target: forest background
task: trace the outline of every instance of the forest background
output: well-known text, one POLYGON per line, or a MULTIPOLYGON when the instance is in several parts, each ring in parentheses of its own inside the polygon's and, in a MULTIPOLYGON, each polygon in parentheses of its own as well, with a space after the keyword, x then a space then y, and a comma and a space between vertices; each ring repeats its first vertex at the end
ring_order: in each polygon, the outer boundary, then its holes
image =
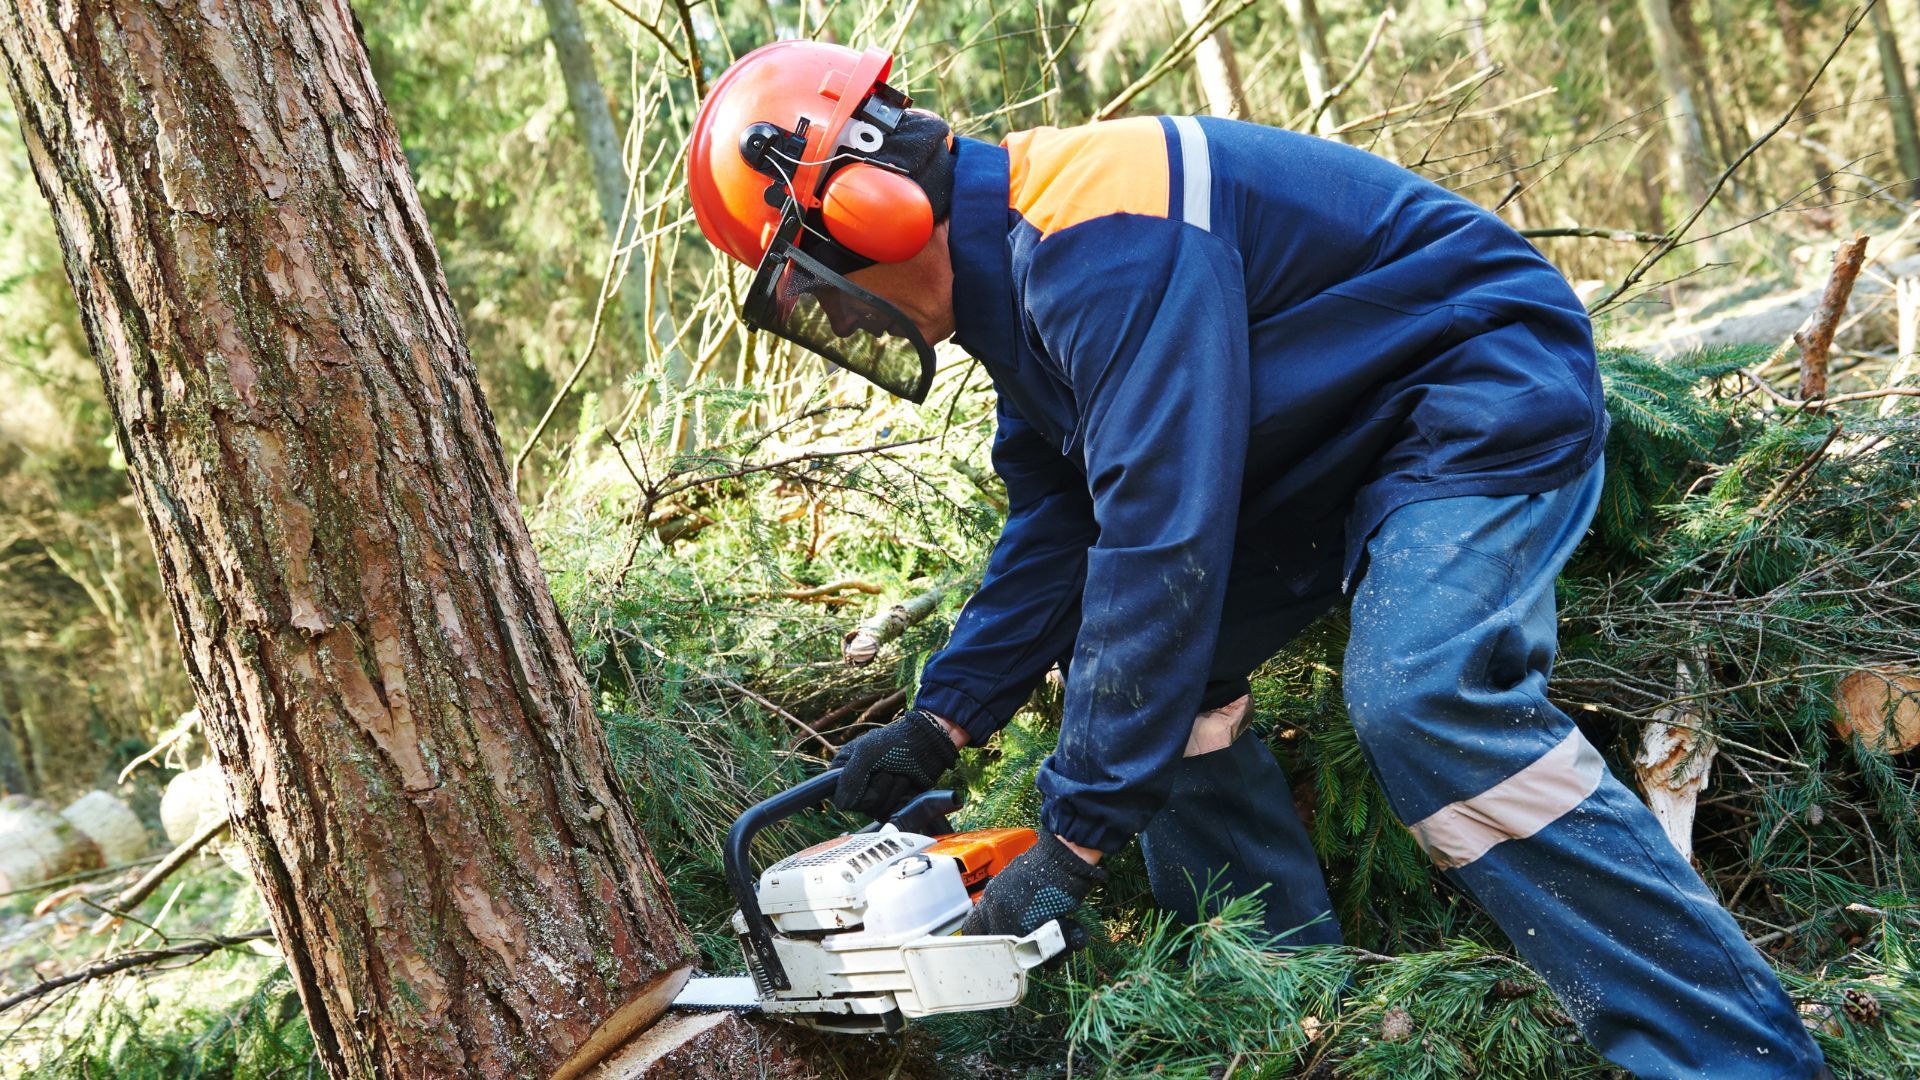
MULTIPOLYGON (((1836 735, 1836 690, 1863 671, 1886 687, 1920 688, 1920 552, 1914 379, 1920 142, 1909 95, 1920 53, 1920 1, 1886 0, 1867 8, 1802 0, 1404 0, 1394 4, 1301 0, 817 0, 687 4, 668 0, 371 0, 355 8, 413 172, 544 562, 591 678, 619 766, 711 971, 738 968, 717 868, 717 842, 738 810, 806 774, 835 746, 893 716, 979 573, 1005 503, 987 462, 993 396, 978 365, 948 350, 928 405, 900 406, 736 322, 744 271, 715 258, 693 227, 680 178, 685 136, 702 89, 735 57, 767 39, 806 35, 894 50, 898 84, 971 136, 1136 113, 1216 113, 1323 134, 1380 153, 1491 208, 1531 236, 1593 306, 1615 421, 1602 517, 1562 584, 1564 654, 1555 691, 1621 773, 1664 797, 1711 777, 1688 833, 1700 870, 1783 974, 1840 1073, 1920 1076, 1915 771, 1899 739, 1836 735), (1855 232, 1871 237, 1855 296, 1837 324, 1827 405, 1805 407, 1800 345, 1786 340, 1855 232), (864 666, 845 662, 842 634, 906 601, 913 622, 864 666)), ((1255 704, 1324 857, 1351 949, 1277 960, 1253 947, 1244 904, 1191 931, 1156 917, 1131 857, 1101 901, 1105 937, 1014 1013, 926 1024, 905 1049, 975 1075, 1605 1075, 1560 1009, 1483 915, 1433 875, 1367 776, 1338 693, 1343 619, 1334 613, 1262 671, 1255 704)), ((0 157, 0 788, 62 805, 96 787, 117 793, 159 834, 160 791, 205 759, 173 631, 47 213, 8 112, 0 157)), ((0 1071, 60 1075, 298 1075, 312 1066, 303 1022, 274 956, 234 951, 181 970, 97 982, 27 1016, 0 1015, 0 1071)), ((131 943, 140 926, 83 934, 107 877, 47 904, 49 889, 0 898, 0 996, 131 943)), ((1047 688, 986 753, 968 755, 969 824, 1031 824, 1030 775, 1052 742, 1058 692, 1047 688)), ((244 880, 215 859, 185 870, 140 911, 164 935, 255 930, 263 917, 244 880)), ((1882 693, 1896 735, 1914 709, 1882 693)))

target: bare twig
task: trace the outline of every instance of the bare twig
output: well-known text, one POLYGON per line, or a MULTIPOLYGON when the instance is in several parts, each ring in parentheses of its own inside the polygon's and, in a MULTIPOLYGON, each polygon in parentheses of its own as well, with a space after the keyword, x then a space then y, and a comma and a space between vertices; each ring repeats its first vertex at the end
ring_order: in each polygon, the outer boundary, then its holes
POLYGON ((649 494, 647 501, 650 506, 679 493, 696 487, 816 461, 863 454, 877 454, 934 440, 935 436, 925 437, 872 446, 840 450, 810 451, 765 464, 746 466, 726 472, 695 478, 649 494))
POLYGON ((189 957, 203 958, 216 952, 252 941, 272 938, 274 932, 269 929, 259 929, 236 935, 222 935, 199 941, 157 949, 133 951, 89 964, 65 975, 46 980, 0 1000, 0 1013, 4 1013, 17 1005, 44 997, 66 987, 98 979, 126 970, 158 964, 168 960, 189 957))
POLYGON ((850 591, 874 595, 880 595, 884 590, 879 584, 856 580, 844 580, 818 586, 782 590, 767 595, 798 601, 844 602, 852 598, 840 595, 850 591))
POLYGON ((707 97, 708 89, 703 58, 700 52, 692 12, 692 4, 687 0, 674 0, 680 19, 686 47, 686 63, 694 83, 697 98, 703 100, 707 97))
POLYGON ((1111 119, 1138 95, 1185 61, 1187 57, 1215 32, 1253 5, 1254 0, 1232 0, 1232 7, 1221 13, 1228 0, 1212 0, 1202 18, 1182 32, 1159 58, 1136 80, 1093 114, 1094 121, 1111 119))
POLYGON ((1395 8, 1387 7, 1378 18, 1359 56, 1345 77, 1310 106, 1310 115, 1304 116, 1304 125, 1299 117, 1287 126, 1295 130, 1311 132, 1316 129, 1320 120, 1326 109, 1336 103, 1354 84, 1368 66, 1387 26, 1396 18, 1395 8))
POLYGON ((1498 75, 1503 70, 1500 64, 1492 64, 1477 70, 1465 78, 1417 100, 1400 104, 1359 119, 1348 122, 1326 133, 1331 137, 1352 132, 1405 113, 1415 111, 1450 100, 1456 95, 1498 75))
POLYGON ((670 663, 682 665, 702 677, 725 686, 798 727, 820 745, 829 757, 838 749, 818 731, 797 716, 764 696, 725 676, 707 671, 672 656, 638 635, 632 635, 632 639, 654 655, 670 663))
POLYGON ((604 0, 612 7, 644 30, 660 44, 670 58, 683 66, 687 66, 687 61, 657 26, 642 17, 619 0, 604 0))
POLYGON ((1868 239, 1863 233, 1841 245, 1835 255, 1833 269, 1819 303, 1802 326, 1792 336, 1801 351, 1799 395, 1804 402, 1825 398, 1827 394, 1828 359, 1837 326, 1846 306, 1864 261, 1868 239))
POLYGON ((906 702, 908 687, 902 687, 875 702, 860 713, 853 726, 857 727, 878 722, 879 718, 889 715, 906 702))
POLYGON ((951 580, 943 580, 917 595, 893 605, 883 612, 867 620, 844 636, 842 657, 849 666, 863 666, 873 661, 883 646, 899 637, 910 627, 925 619, 935 610, 951 584, 951 580))
MULTIPOLYGON (((201 847, 229 828, 229 820, 223 815, 204 826, 183 842, 138 880, 119 893, 104 906, 111 910, 123 912, 130 910, 145 900, 164 880, 195 855, 201 847)), ((94 934, 104 933, 115 921, 114 915, 104 915, 91 927, 94 934)))
POLYGON ((1660 243, 1667 239, 1666 234, 1641 231, 1578 226, 1527 229, 1519 230, 1521 236, 1532 239, 1537 238, 1573 237, 1606 239, 1621 243, 1637 242, 1644 243, 1660 243))
POLYGON ((1821 911, 1809 918, 1785 928, 1749 940, 1750 944, 1756 948, 1760 948, 1791 936, 1813 925, 1823 919, 1828 918, 1842 911, 1843 907, 1835 906, 1821 911))

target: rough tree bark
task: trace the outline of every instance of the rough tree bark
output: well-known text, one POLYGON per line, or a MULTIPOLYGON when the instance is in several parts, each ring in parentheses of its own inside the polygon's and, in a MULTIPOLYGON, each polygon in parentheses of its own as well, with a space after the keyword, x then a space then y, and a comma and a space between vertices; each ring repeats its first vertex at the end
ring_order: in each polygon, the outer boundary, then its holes
POLYGON ((616 778, 567 635, 535 558, 394 128, 374 83, 350 12, 341 0, 22 0, 0 7, 0 54, 35 172, 50 204, 207 727, 227 780, 235 822, 332 1076, 553 1076, 660 1012, 687 972, 692 949, 616 778))

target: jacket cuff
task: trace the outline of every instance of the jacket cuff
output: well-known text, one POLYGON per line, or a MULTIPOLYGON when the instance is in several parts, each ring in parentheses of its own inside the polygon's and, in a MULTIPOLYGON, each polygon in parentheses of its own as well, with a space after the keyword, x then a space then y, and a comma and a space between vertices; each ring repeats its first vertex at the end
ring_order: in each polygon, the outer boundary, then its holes
POLYGON ((1077 808, 1069 798, 1057 797, 1048 801, 1041 811, 1041 823, 1043 828, 1072 843, 1110 855, 1122 849, 1133 837, 1133 833, 1077 808))
POLYGON ((913 707, 927 711, 956 725, 968 733, 970 746, 978 746, 1003 727, 1007 721, 993 715, 986 707, 958 687, 936 683, 922 683, 915 697, 913 707))

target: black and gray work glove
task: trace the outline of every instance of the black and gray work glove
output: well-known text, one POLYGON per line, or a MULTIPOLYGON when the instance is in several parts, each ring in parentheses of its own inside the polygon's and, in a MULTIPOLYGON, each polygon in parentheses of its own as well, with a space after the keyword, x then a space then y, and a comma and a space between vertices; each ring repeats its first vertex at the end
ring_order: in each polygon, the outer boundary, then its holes
POLYGON ((832 762, 842 770, 832 802, 841 809, 862 813, 878 821, 886 821, 919 794, 932 789, 957 759, 957 750, 950 737, 930 713, 915 708, 885 727, 868 733, 839 749, 832 762))
POLYGON ((961 928, 962 935, 1026 935, 1053 919, 1059 919, 1070 950, 1085 946, 1087 933, 1077 921, 1065 917, 1080 906, 1095 885, 1107 882, 1109 872, 1082 859, 1050 832, 1041 830, 1035 845, 1016 858, 989 883, 961 928))

